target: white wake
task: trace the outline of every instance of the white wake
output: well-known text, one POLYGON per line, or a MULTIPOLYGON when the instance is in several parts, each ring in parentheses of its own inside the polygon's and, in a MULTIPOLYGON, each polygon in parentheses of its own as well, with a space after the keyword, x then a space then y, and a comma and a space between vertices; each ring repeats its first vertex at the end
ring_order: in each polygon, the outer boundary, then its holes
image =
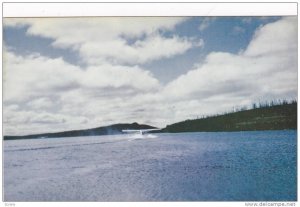
POLYGON ((157 138, 157 136, 152 134, 132 134, 128 136, 129 140, 128 141, 138 140, 143 139, 150 139, 157 138))

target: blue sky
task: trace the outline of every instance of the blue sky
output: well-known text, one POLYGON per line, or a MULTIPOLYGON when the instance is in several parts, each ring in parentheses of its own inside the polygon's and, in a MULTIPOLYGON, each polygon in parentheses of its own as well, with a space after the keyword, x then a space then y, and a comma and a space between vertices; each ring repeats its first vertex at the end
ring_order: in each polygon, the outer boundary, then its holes
POLYGON ((204 41, 204 47, 200 48, 195 48, 188 51, 183 55, 169 59, 165 59, 148 64, 145 67, 150 70, 160 78, 163 82, 167 82, 179 75, 191 69, 194 63, 203 60, 209 52, 218 51, 236 53, 245 49, 252 38, 254 31, 260 26, 274 21, 280 17, 270 17, 261 19, 260 17, 194 17, 184 23, 177 26, 175 30, 176 34, 181 36, 196 37, 201 37, 204 41), (205 19, 208 20, 207 26, 202 30, 198 29, 205 19), (238 27, 243 29, 240 31, 236 31, 237 26, 238 27))
MULTIPOLYGON (((261 26, 279 19, 280 17, 224 17, 193 17, 181 24, 177 25, 173 31, 162 32, 162 35, 169 38, 175 34, 181 37, 196 37, 205 40, 204 47, 191 49, 184 54, 165 59, 158 60, 142 65, 147 69, 151 71, 158 79, 164 83, 167 83, 179 75, 186 72, 193 67, 194 63, 204 59, 209 52, 218 51, 236 53, 246 48, 252 37, 256 29, 261 26), (205 24, 206 21, 206 26, 203 30, 199 29, 201 24, 205 24), (236 29, 240 27, 240 31, 236 29)), ((80 59, 77 52, 67 49, 57 48, 50 46, 54 39, 37 36, 26 35, 26 31, 28 30, 28 26, 25 25, 21 27, 4 27, 4 43, 13 49, 16 54, 24 55, 34 53, 39 53, 44 56, 55 58, 61 57, 66 61, 75 65, 86 66, 80 59)), ((132 41, 136 41, 135 37, 132 41)))
POLYGON ((5 18, 4 23, 4 123, 6 134, 22 134, 38 132, 48 132, 50 127, 53 131, 101 126, 121 122, 132 122, 136 121, 161 127, 167 124, 207 114, 212 114, 231 110, 235 107, 247 106, 254 102, 277 99, 296 99, 297 95, 297 75, 296 41, 297 19, 292 17, 170 17, 147 18, 143 17, 127 18, 117 17, 99 18, 5 18))
POLYGON ((23 55, 27 55, 33 53, 39 53, 42 55, 47 56, 53 58, 63 57, 65 61, 66 61, 72 64, 80 64, 78 58, 79 58, 77 54, 71 50, 65 49, 55 48, 51 46, 51 42, 53 42, 53 39, 36 36, 26 35, 26 30, 27 32, 28 26, 24 26, 15 28, 16 27, 4 27, 3 32, 3 36, 4 44, 12 49, 16 54, 23 55))

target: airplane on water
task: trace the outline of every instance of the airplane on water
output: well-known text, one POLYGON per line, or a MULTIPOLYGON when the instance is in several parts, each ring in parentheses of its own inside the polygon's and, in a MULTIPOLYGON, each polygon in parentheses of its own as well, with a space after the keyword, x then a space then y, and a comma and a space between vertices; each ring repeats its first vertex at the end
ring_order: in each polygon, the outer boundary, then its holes
POLYGON ((141 129, 135 130, 129 129, 127 130, 122 130, 122 132, 127 133, 131 133, 138 134, 142 135, 152 131, 158 131, 162 129, 141 129))

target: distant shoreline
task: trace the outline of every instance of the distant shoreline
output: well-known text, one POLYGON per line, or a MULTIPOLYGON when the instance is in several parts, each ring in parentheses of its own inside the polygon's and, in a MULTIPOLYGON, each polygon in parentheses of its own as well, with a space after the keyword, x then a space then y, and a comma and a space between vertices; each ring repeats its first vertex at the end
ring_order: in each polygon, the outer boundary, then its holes
MULTIPOLYGON (((152 133, 170 133, 193 132, 228 132, 251 131, 281 130, 297 130, 297 102, 293 102, 291 103, 285 103, 278 105, 269 105, 258 108, 254 108, 249 110, 243 110, 236 112, 208 117, 192 120, 188 120, 172 124, 167 126, 161 130, 152 133)), ((34 139, 49 138, 71 137, 88 136, 111 135, 123 134, 121 130, 128 129, 153 129, 157 127, 135 123, 130 124, 118 124, 107 126, 90 129, 66 131, 62 132, 37 134, 21 136, 4 136, 4 140, 34 139)))

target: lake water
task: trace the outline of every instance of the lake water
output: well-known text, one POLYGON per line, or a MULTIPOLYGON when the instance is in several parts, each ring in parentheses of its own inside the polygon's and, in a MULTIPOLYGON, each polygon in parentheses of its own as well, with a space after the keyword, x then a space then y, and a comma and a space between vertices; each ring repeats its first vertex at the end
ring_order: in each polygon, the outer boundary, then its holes
POLYGON ((4 141, 4 201, 295 201, 297 197, 297 131, 261 131, 258 132, 187 133, 145 135, 141 138, 136 135, 123 135, 88 137, 20 140, 4 141))

